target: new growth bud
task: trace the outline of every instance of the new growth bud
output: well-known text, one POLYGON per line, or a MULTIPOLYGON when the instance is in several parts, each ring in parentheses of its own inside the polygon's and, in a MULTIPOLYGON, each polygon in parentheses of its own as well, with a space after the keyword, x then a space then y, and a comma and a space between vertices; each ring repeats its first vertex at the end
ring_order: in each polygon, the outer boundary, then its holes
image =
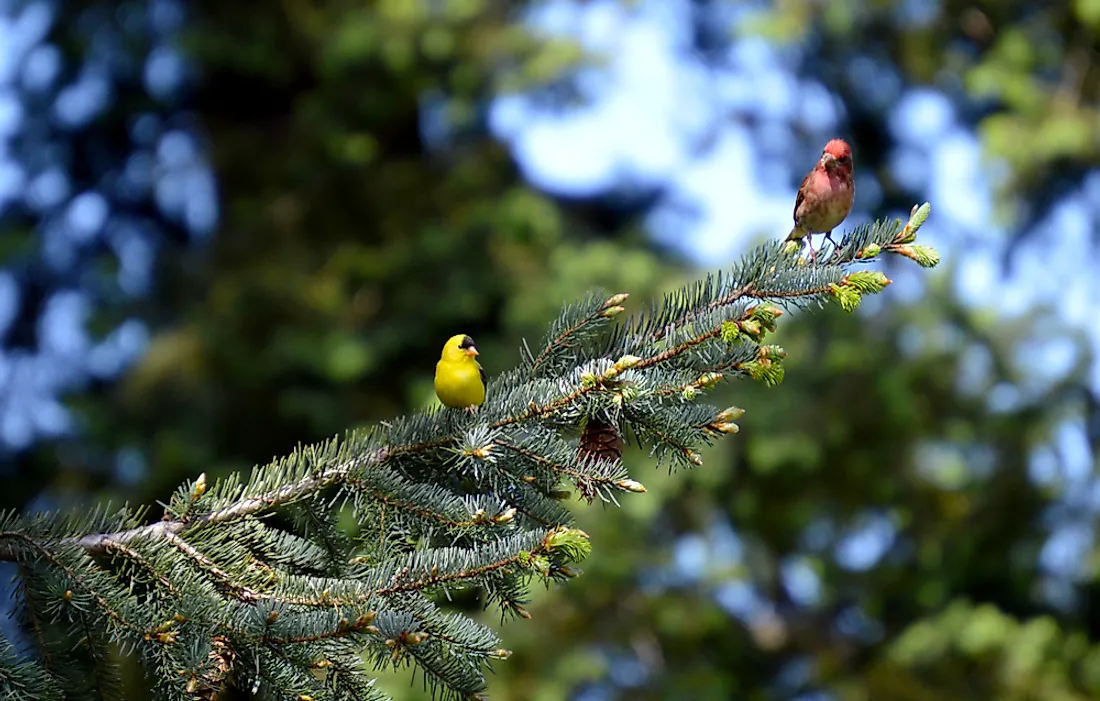
POLYGON ((421 631, 409 633, 404 636, 404 641, 406 646, 411 647, 421 644, 428 639, 429 635, 427 632, 421 631))
POLYGON ((627 478, 614 482, 615 486, 622 490, 637 493, 644 493, 647 491, 643 484, 632 479, 627 478))
POLYGON ((784 310, 776 305, 769 303, 765 303, 753 307, 747 310, 748 317, 765 329, 770 332, 775 332, 776 328, 776 320, 784 314, 784 310))
POLYGON ((640 357, 632 355, 624 355, 608 370, 604 373, 602 379, 607 380, 613 379, 622 373, 638 365, 642 360, 640 357))
POLYGON ((740 330, 746 335, 757 341, 762 335, 762 330, 760 324, 752 319, 747 319, 739 323, 740 330))
POLYGON ((780 361, 786 357, 786 352, 781 346, 775 345, 765 345, 759 347, 756 353, 756 358, 760 360, 775 361, 780 361))
POLYGON ((620 293, 614 295, 606 300, 603 304, 601 308, 606 309, 611 307, 620 306, 628 299, 629 295, 628 293, 620 293))
POLYGON ((740 329, 738 323, 733 321, 728 321, 723 323, 721 330, 721 337, 724 342, 730 345, 740 342, 740 329))
POLYGON ((930 203, 926 202, 915 208, 911 211, 910 222, 912 228, 919 229, 925 222, 930 214, 931 207, 930 203))
POLYGON ((925 203, 922 205, 915 205, 911 210, 909 220, 894 238, 892 244, 907 244, 913 242, 916 238, 916 233, 926 220, 930 213, 930 203, 925 203))
POLYGON ((854 288, 861 293, 868 294, 878 293, 893 282, 880 271, 866 270, 851 272, 842 279, 841 284, 854 288))
POLYGON ((868 259, 876 257, 881 253, 881 247, 876 243, 870 243, 856 254, 856 258, 861 259, 868 259))
POLYGON ((921 267, 930 268, 934 267, 938 264, 940 259, 938 252, 929 247, 921 245, 902 245, 892 249, 897 253, 913 260, 918 263, 921 267))
POLYGON ((697 384, 701 389, 708 390, 712 389, 723 379, 723 375, 721 373, 711 372, 703 375, 697 380, 697 384))
POLYGON ((830 294, 839 302, 842 308, 847 312, 853 312, 859 305, 861 301, 861 294, 859 290, 853 287, 843 284, 831 284, 829 287, 830 294))
POLYGON ((640 357, 632 355, 625 355, 616 362, 614 367, 620 372, 633 368, 642 360, 640 357))
POLYGON ((738 420, 744 415, 745 411, 743 408, 732 406, 719 413, 716 417, 718 421, 726 422, 730 422, 738 420))
POLYGON ((205 492, 207 487, 206 476, 205 472, 202 472, 196 479, 191 492, 191 500, 194 501, 201 497, 205 492))
POLYGON ((753 379, 758 381, 770 387, 777 385, 784 379, 785 373, 782 363, 766 358, 754 360, 740 364, 739 368, 753 379))

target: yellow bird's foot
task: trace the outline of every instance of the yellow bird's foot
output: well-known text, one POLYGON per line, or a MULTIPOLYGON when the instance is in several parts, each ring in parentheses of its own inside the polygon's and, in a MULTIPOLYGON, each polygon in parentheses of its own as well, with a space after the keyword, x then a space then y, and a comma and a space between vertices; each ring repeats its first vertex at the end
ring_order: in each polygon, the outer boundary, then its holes
POLYGON ((478 407, 474 405, 470 405, 465 408, 465 411, 472 416, 476 415, 478 407))

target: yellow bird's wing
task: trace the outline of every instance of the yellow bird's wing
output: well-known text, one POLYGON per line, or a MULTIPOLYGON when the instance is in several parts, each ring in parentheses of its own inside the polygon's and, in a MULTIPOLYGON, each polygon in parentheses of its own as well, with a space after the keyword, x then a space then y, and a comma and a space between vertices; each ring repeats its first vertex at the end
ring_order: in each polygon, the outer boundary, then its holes
POLYGON ((480 363, 477 363, 479 373, 483 386, 487 386, 487 377, 485 372, 480 363))

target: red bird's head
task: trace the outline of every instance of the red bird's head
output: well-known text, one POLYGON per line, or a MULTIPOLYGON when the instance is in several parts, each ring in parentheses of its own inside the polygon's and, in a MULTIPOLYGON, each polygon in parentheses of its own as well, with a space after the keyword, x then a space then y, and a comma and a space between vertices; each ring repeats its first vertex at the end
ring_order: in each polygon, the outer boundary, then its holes
POLYGON ((852 166, 852 155, 851 148, 843 139, 833 139, 825 145, 819 164, 826 169, 831 170, 838 169, 851 170, 852 166))

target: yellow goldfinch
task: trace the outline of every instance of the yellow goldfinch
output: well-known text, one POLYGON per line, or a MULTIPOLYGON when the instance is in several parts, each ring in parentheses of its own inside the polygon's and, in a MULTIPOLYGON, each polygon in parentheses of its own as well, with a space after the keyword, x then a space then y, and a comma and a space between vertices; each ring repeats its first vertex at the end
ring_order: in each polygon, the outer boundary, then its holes
POLYGON ((454 408, 466 408, 471 410, 484 402, 486 391, 486 374, 476 359, 478 352, 472 338, 468 335, 458 334, 450 338, 443 348, 440 361, 437 363, 434 380, 436 394, 444 405, 454 408))

